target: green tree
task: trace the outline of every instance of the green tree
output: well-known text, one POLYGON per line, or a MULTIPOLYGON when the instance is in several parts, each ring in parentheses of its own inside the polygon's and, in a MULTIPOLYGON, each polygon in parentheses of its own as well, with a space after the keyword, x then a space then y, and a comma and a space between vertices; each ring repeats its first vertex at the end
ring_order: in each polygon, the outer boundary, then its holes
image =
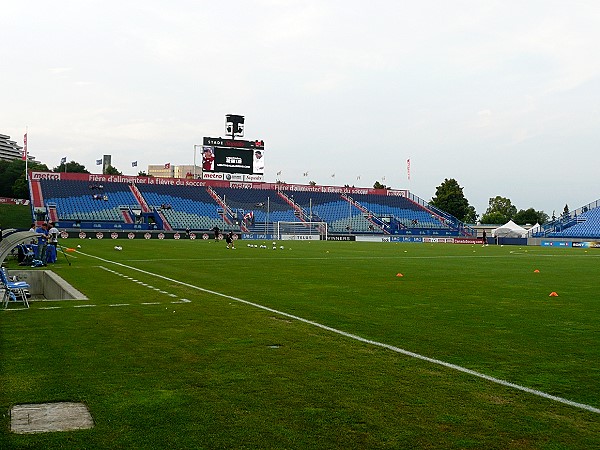
POLYGON ((468 199, 464 196, 463 189, 455 179, 445 179, 443 183, 436 188, 435 196, 431 199, 430 204, 466 223, 475 223, 477 219, 477 215, 474 207, 470 205, 468 199))
POLYGON ((374 189, 388 189, 390 188, 383 184, 378 181, 376 181, 373 186, 374 189))
MULTIPOLYGON (((29 193, 28 184, 25 178, 25 161, 18 159, 8 161, 6 160, 0 160, 0 196, 7 197, 12 197, 24 199, 29 199, 29 193)), ((37 163, 32 161, 28 161, 27 171, 48 171, 48 167, 44 164, 37 163)))
POLYGON ((111 165, 109 165, 106 167, 105 174, 110 175, 122 175, 122 173, 117 169, 111 165))
POLYGON ((462 222, 470 224, 474 224, 477 222, 478 216, 474 207, 470 205, 469 204, 467 213, 464 218, 463 216, 462 222))
POLYGON ((493 211, 495 212, 487 213, 483 214, 481 219, 481 223, 484 224, 503 224, 507 222, 506 216, 502 213, 497 211, 493 211))
POLYGON ((54 168, 53 167, 53 172, 57 173, 59 172, 82 173, 90 173, 84 166, 74 161, 70 161, 72 162, 62 163, 58 166, 54 168), (66 165, 66 169, 65 171, 65 167, 66 165))
POLYGON ((486 224, 503 224, 514 218, 517 213, 517 208, 511 203, 510 199, 501 196, 497 196, 489 199, 489 205, 485 214, 482 214, 481 223, 486 224))
POLYGON ((548 215, 542 211, 537 211, 533 208, 529 208, 526 210, 519 210, 514 217, 514 222, 520 225, 531 224, 539 223, 540 225, 546 223, 548 220, 548 215))
POLYGON ((150 177, 153 175, 149 175, 144 171, 139 171, 137 176, 147 177, 151 176, 150 177))

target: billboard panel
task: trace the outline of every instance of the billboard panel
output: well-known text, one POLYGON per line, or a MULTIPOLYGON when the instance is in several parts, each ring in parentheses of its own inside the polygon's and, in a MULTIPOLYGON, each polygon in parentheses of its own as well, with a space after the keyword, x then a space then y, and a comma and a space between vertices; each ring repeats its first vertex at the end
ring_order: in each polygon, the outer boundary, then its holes
MULTIPOLYGON (((227 177, 226 174, 238 174, 242 176, 257 176, 262 182, 262 176, 264 173, 264 141, 255 141, 233 140, 218 138, 211 138, 205 137, 203 141, 202 164, 203 174, 225 174, 224 179, 232 179, 232 177, 227 177)), ((210 177, 204 176, 202 177, 207 179, 210 177)))

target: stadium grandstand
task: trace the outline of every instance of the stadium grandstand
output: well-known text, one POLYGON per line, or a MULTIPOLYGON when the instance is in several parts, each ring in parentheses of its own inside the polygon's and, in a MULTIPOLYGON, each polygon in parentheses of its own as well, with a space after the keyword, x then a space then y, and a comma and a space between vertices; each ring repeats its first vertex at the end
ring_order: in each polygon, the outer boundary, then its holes
POLYGON ((600 200, 597 200, 570 212, 564 213, 559 217, 544 225, 531 236, 533 237, 560 238, 597 239, 600 237, 600 200))
POLYGON ((168 232, 192 231, 197 232, 208 232, 218 226, 222 230, 251 235, 274 233, 278 223, 304 224, 308 228, 310 223, 324 223, 330 234, 397 236, 476 237, 476 232, 455 218, 433 207, 407 190, 337 187, 274 183, 262 183, 125 176, 70 173, 50 173, 32 172, 29 178, 32 208, 37 221, 49 220, 60 224, 61 229, 118 231, 133 231, 158 230, 168 232))

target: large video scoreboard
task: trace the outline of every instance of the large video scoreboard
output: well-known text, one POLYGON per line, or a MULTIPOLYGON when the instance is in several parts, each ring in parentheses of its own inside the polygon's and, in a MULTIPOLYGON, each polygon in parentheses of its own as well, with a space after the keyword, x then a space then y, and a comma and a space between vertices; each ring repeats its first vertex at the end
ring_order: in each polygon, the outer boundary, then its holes
POLYGON ((249 141, 218 138, 204 137, 202 151, 202 179, 218 180, 245 181, 260 182, 264 181, 264 159, 265 155, 264 148, 264 144, 263 140, 249 141))

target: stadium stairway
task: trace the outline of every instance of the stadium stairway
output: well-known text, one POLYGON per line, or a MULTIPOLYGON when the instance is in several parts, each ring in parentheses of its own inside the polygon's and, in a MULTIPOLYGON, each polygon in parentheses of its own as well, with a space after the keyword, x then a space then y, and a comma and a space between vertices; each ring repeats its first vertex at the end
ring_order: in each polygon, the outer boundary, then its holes
POLYGON ((293 208, 295 217, 296 217, 302 222, 307 222, 307 218, 308 214, 307 214, 302 207, 295 203, 296 202, 282 192, 278 190, 277 195, 293 208))
POLYGON ((32 180, 30 177, 29 182, 31 201, 34 212, 39 209, 44 208, 44 199, 40 182, 39 180, 32 180))
POLYGON ((233 223, 232 219, 234 215, 232 210, 227 205, 223 199, 209 186, 207 186, 206 189, 209 194, 221 208, 219 211, 220 215, 227 224, 230 225, 233 223))
POLYGON ((166 218, 162 211, 156 210, 155 209, 155 214, 157 214, 159 218, 159 222, 163 223, 162 224, 162 229, 166 231, 172 231, 173 229, 169 222, 166 218))
POLYGON ((126 206, 121 206, 120 209, 123 219, 126 224, 130 224, 134 223, 131 212, 130 207, 126 206))
POLYGON ((383 220, 370 210, 365 207, 348 195, 342 194, 341 197, 363 213, 368 222, 369 222, 374 226, 376 226, 386 234, 390 234, 390 226, 383 221, 383 220))
POLYGON ((150 212, 150 209, 142 194, 134 183, 132 183, 128 186, 135 197, 141 208, 144 213, 150 212))
POLYGON ((50 222, 57 223, 59 220, 59 216, 57 211, 56 204, 48 204, 47 207, 47 214, 50 222))

